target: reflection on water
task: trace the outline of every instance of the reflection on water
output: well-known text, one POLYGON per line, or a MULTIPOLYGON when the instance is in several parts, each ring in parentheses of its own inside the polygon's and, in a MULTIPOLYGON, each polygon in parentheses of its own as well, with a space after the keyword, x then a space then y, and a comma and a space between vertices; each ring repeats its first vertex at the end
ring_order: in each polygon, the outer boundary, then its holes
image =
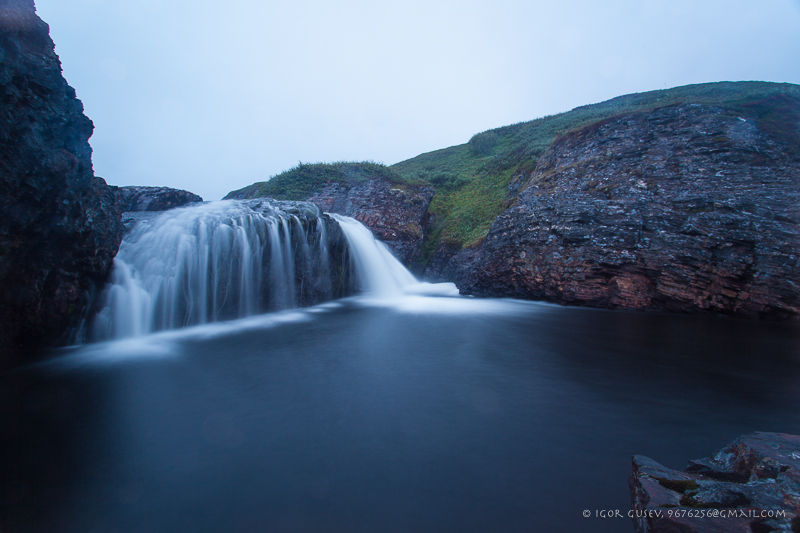
POLYGON ((633 531, 629 519, 582 518, 583 509, 629 509, 628 480, 631 454, 642 453, 676 469, 721 447, 741 433, 757 430, 800 433, 800 362, 797 326, 706 318, 605 312, 510 301, 409 297, 390 305, 356 298, 313 308, 164 333, 141 339, 61 351, 52 363, 0 376, 0 531, 316 531, 633 531))

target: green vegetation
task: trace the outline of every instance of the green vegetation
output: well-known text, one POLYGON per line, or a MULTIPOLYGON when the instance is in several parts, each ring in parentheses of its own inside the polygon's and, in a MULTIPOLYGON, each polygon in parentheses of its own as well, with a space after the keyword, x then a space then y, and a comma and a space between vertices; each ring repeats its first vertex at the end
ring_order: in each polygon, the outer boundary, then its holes
POLYGON ((795 100, 785 95, 775 95, 740 106, 756 117, 760 129, 767 132, 780 141, 787 143, 791 154, 800 154, 800 108, 795 100))
POLYGON ((301 164, 264 182, 258 183, 241 190, 247 197, 268 196, 284 200, 301 200, 318 191, 329 181, 346 185, 374 177, 386 179, 402 188, 403 183, 433 186, 435 194, 430 206, 431 227, 422 251, 421 260, 427 263, 441 243, 457 249, 480 243, 497 216, 516 200, 509 190, 510 183, 520 186, 537 164, 538 159, 557 138, 616 116, 679 104, 697 104, 712 105, 756 119, 761 129, 770 133, 777 139, 788 143, 793 152, 800 153, 800 85, 764 82, 720 82, 681 87, 622 96, 597 104, 582 106, 567 112, 477 133, 467 143, 423 154, 388 167, 374 162, 340 162, 328 164, 301 164))
POLYGON ((540 155, 559 137, 615 116, 672 105, 691 103, 731 107, 758 119, 759 126, 796 145, 800 151, 800 138, 797 132, 797 102, 800 98, 800 85, 764 82, 721 82, 680 87, 618 97, 598 104, 583 106, 564 113, 490 130, 473 136, 468 143, 424 154, 389 167, 405 179, 431 184, 437 190, 430 207, 433 223, 428 239, 423 248, 423 261, 427 261, 441 242, 456 248, 477 244, 485 237, 494 219, 513 202, 507 186, 512 179, 534 169, 540 155))
POLYGON ((248 190, 248 197, 258 197, 269 196, 279 200, 304 200, 312 193, 320 191, 326 183, 338 183, 344 185, 352 184, 371 178, 382 178, 400 184, 408 181, 400 176, 394 171, 382 164, 370 161, 363 162, 344 162, 305 164, 301 163, 289 170, 275 176, 264 182, 257 183, 241 190, 248 190))

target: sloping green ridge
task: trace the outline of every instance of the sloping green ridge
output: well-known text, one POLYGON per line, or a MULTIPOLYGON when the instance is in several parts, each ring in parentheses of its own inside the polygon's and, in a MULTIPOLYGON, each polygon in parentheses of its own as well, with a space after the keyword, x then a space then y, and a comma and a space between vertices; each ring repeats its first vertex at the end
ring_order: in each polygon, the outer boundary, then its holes
POLYGON ((493 129, 474 135, 468 143, 426 153, 388 167, 371 161, 301 164, 270 179, 245 188, 248 197, 270 196, 281 200, 302 200, 331 181, 345 185, 376 177, 399 184, 431 185, 436 192, 429 208, 432 218, 432 225, 423 247, 422 262, 428 262, 441 243, 457 249, 479 243, 487 233, 494 219, 514 201, 507 188, 512 178, 533 170, 541 154, 560 136, 612 117, 671 105, 691 103, 720 106, 734 112, 743 112, 759 121, 759 126, 800 151, 800 133, 796 130, 800 117, 800 85, 764 82, 717 82, 621 96, 601 103, 579 107, 567 112, 493 129))
POLYGON ((313 193, 318 192, 328 183, 352 184, 371 178, 380 178, 400 184, 408 181, 391 169, 380 163, 367 162, 344 162, 307 164, 301 163, 289 170, 281 173, 264 182, 260 182, 230 193, 226 198, 232 197, 239 192, 244 192, 248 198, 254 198, 267 196, 280 200, 303 200, 313 193))
POLYGON ((508 184, 514 176, 534 168, 539 156, 560 136, 612 117, 671 105, 691 103, 729 107, 749 106, 756 118, 773 121, 773 130, 787 132, 786 124, 779 119, 786 115, 775 110, 780 103, 758 107, 757 102, 779 95, 800 101, 800 85, 764 82, 720 82, 680 87, 622 96, 597 104, 582 106, 567 112, 486 131, 473 136, 468 143, 423 154, 390 167, 406 179, 433 183, 436 193, 429 209, 433 217, 433 225, 424 247, 422 260, 427 261, 440 243, 460 248, 478 243, 487 233, 494 219, 509 206, 508 184), (436 181, 457 186, 443 187, 436 181))

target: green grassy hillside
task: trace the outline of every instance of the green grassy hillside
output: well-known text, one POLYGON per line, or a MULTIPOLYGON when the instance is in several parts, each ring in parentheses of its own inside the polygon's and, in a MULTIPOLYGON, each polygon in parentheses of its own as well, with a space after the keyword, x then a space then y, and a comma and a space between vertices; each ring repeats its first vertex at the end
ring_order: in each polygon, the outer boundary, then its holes
POLYGON ((508 185, 513 176, 534 168, 539 157, 557 137, 611 117, 676 104, 693 103, 735 107, 746 106, 751 108, 751 115, 763 121, 762 127, 773 129, 776 133, 787 132, 786 114, 780 110, 782 99, 767 105, 759 105, 761 101, 779 95, 800 101, 800 85, 763 82, 721 82, 680 87, 618 97, 601 103, 579 107, 567 112, 482 132, 472 137, 468 143, 423 154, 390 167, 405 179, 431 183, 437 191, 430 207, 434 222, 423 252, 426 260, 441 242, 460 248, 478 243, 487 233, 492 222, 513 200, 508 193, 508 185))
POLYGON ((511 179, 534 169, 540 155, 560 136, 615 116, 671 105, 690 103, 713 105, 743 113, 758 120, 760 127, 800 152, 800 136, 797 125, 800 121, 800 85, 764 82, 721 82, 687 86, 622 96, 601 103, 579 107, 567 112, 490 130, 474 135, 467 143, 423 154, 388 167, 374 162, 342 162, 327 164, 301 164, 264 182, 254 184, 239 191, 247 197, 271 196, 277 199, 300 200, 319 190, 328 182, 349 184, 373 177, 387 179, 400 186, 404 183, 431 185, 436 192, 429 209, 432 215, 432 226, 423 248, 422 262, 427 262, 441 242, 458 249, 480 243, 487 233, 494 219, 515 200, 508 187, 511 179))

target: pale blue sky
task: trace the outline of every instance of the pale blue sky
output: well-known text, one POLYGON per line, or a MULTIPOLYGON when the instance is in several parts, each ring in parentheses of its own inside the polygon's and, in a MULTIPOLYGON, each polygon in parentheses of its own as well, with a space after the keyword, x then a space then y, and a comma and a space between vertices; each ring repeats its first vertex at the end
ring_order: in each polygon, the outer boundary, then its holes
POLYGON ((48 23, 68 82, 75 88, 96 128, 92 140, 95 172, 114 185, 163 185, 191 190, 210 200, 303 162, 370 159, 392 164, 428 151, 466 142, 475 133, 631 93, 708 81, 753 80, 800 83, 800 0, 628 0, 539 2, 535 1, 398 1, 116 0, 36 0, 39 15, 48 23))

